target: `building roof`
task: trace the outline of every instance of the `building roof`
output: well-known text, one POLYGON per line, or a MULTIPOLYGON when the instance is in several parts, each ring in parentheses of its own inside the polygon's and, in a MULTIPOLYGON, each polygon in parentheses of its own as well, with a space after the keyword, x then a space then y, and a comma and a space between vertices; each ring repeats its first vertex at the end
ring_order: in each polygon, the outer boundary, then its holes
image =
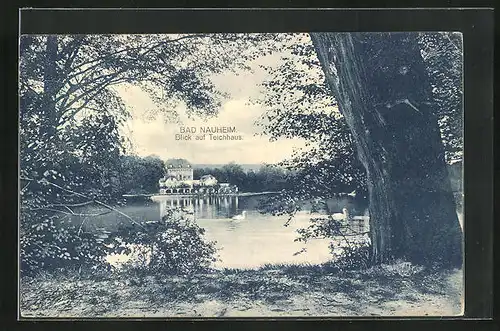
POLYGON ((192 168, 192 165, 187 160, 179 158, 180 159, 170 159, 166 161, 165 162, 165 166, 168 168, 192 168))

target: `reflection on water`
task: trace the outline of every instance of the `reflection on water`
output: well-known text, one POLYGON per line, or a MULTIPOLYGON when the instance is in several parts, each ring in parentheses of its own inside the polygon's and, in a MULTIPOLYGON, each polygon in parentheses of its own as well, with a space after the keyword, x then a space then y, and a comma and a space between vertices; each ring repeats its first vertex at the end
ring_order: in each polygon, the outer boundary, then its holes
MULTIPOLYGON (((206 229, 207 239, 217 241, 217 246, 222 249, 219 253, 221 261, 215 266, 222 267, 244 268, 261 266, 270 263, 322 263, 331 259, 329 248, 330 239, 313 239, 306 244, 293 241, 298 237, 297 229, 307 227, 311 217, 320 215, 321 211, 312 211, 309 205, 303 205, 304 211, 298 213, 288 226, 284 226, 288 218, 287 216, 274 216, 267 214, 262 214, 258 211, 259 199, 265 199, 267 196, 239 197, 225 196, 227 197, 210 197, 195 199, 188 197, 157 197, 153 200, 159 204, 160 214, 164 215, 167 208, 181 207, 191 211, 200 226, 206 229), (246 210, 246 217, 242 220, 232 220, 233 216, 240 214, 246 210), (301 254, 293 254, 303 249, 307 249, 301 254)), ((366 207, 346 197, 330 201, 328 205, 329 210, 336 212, 347 206, 352 213, 364 215, 366 207)))
MULTIPOLYGON (((260 199, 266 199, 267 195, 262 196, 219 196, 196 198, 184 196, 159 196, 153 197, 153 201, 159 204, 160 212, 161 216, 165 215, 167 209, 180 207, 193 213, 196 219, 224 219, 233 217, 235 215, 240 214, 244 210, 248 211, 250 210, 257 211, 260 199)), ((328 210, 333 213, 338 212, 342 212, 343 207, 347 207, 352 215, 367 215, 367 206, 361 201, 353 199, 349 197, 341 197, 332 199, 327 202, 328 210)), ((319 210, 314 210, 311 205, 303 203, 302 208, 303 210, 315 212, 322 212, 319 210)))
MULTIPOLYGON (((330 239, 319 239, 311 240, 306 244, 294 241, 298 236, 296 229, 308 227, 310 218, 321 215, 321 211, 311 210, 311 206, 305 205, 288 226, 284 226, 288 218, 287 216, 274 216, 267 214, 262 214, 258 211, 259 199, 266 199, 266 196, 210 197, 195 199, 188 197, 157 196, 153 198, 153 202, 127 205, 121 208, 122 212, 140 221, 160 219, 169 208, 181 207, 192 212, 198 224, 206 230, 206 236, 208 240, 215 240, 220 249, 219 254, 221 261, 217 262, 216 267, 239 268, 254 268, 270 263, 322 263, 331 259, 329 248, 330 239), (241 213, 246 210, 246 217, 242 220, 233 220, 232 217, 241 213), (303 253, 296 255, 293 254, 303 249, 307 249, 303 253)), ((352 215, 364 215, 367 207, 349 197, 343 197, 329 202, 328 208, 330 212, 340 212, 347 205, 352 215)), ((118 214, 108 214, 92 220, 95 226, 104 226, 110 229, 123 219, 118 214)))
MULTIPOLYGON (((239 209, 239 201, 241 198, 234 196, 205 197, 201 198, 182 197, 160 196, 154 198, 154 201, 158 203, 160 207, 160 215, 162 216, 166 214, 166 210, 173 208, 182 208, 193 213, 196 219, 217 219, 230 218, 238 213, 239 209)), ((243 207, 250 209, 251 208, 256 208, 256 206, 251 206, 253 207, 243 205, 243 207)))

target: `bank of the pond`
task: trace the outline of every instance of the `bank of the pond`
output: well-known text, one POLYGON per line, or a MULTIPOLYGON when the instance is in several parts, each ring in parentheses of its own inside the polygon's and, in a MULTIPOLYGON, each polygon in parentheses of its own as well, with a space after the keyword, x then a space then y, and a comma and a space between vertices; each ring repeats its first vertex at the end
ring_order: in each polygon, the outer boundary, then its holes
POLYGON ((185 277, 168 276, 157 278, 150 276, 139 277, 124 273, 113 273, 93 279, 89 277, 44 275, 33 278, 21 278, 21 313, 23 317, 175 317, 220 317, 243 316, 253 317, 276 316, 393 316, 402 315, 423 316, 456 315, 461 313, 462 275, 461 270, 433 272, 425 271, 405 264, 378 267, 362 271, 335 272, 324 266, 303 266, 278 265, 249 270, 229 269, 185 277))
POLYGON ((209 198, 217 197, 221 198, 228 197, 248 197, 268 195, 275 195, 280 193, 276 191, 264 191, 262 192, 243 192, 231 194, 185 194, 181 193, 177 194, 154 194, 132 195, 124 195, 124 197, 129 199, 138 198, 152 199, 173 198, 209 198))

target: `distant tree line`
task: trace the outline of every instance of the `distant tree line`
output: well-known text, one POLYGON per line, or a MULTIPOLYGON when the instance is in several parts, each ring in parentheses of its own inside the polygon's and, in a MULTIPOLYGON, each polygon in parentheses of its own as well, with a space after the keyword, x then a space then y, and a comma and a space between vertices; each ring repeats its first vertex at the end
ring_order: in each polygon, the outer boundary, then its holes
MULTIPOLYGON (((210 174, 216 178, 219 183, 229 183, 238 187, 240 192, 245 192, 280 191, 286 189, 290 189, 291 183, 295 183, 297 178, 300 177, 298 173, 291 171, 279 166, 271 165, 264 165, 257 171, 251 170, 247 171, 240 165, 233 162, 220 167, 215 167, 193 168, 193 174, 195 179, 201 178, 201 176, 210 174)), ((130 155, 120 156, 118 178, 115 182, 118 187, 114 190, 123 194, 144 194, 157 193, 159 190, 158 180, 165 175, 165 168, 166 164, 189 164, 188 160, 178 159, 172 159, 165 162, 156 156, 151 156, 143 157, 130 155)))
POLYGON ((290 178, 293 174, 291 172, 279 167, 271 165, 264 165, 257 171, 252 170, 244 171, 243 167, 235 163, 230 163, 218 168, 194 168, 194 178, 199 178, 204 175, 211 174, 217 179, 219 183, 229 183, 238 186, 240 192, 280 191, 287 188, 290 184, 290 178))
POLYGON ((121 157, 120 167, 121 167, 119 184, 120 186, 120 191, 124 194, 142 194, 157 193, 159 190, 159 185, 158 180, 165 175, 165 162, 156 156, 151 156, 143 157, 126 155, 121 157))
MULTIPOLYGON (((302 182, 304 174, 274 165, 262 165, 259 170, 246 170, 240 165, 233 162, 220 167, 215 167, 193 168, 193 174, 195 179, 199 179, 204 175, 211 175, 215 177, 219 183, 229 183, 238 187, 240 192, 256 192, 290 190, 293 183, 302 182)), ((143 157, 131 155, 120 156, 120 161, 116 173, 120 174, 115 182, 117 186, 114 191, 123 194, 146 194, 157 193, 159 190, 158 180, 165 175, 165 168, 166 164, 190 164, 187 160, 179 159, 163 161, 158 156, 151 156, 143 157)))

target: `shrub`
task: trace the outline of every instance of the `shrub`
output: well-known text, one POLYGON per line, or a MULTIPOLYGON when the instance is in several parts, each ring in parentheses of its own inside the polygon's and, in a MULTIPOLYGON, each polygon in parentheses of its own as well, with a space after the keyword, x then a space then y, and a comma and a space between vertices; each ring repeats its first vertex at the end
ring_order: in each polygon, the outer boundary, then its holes
POLYGON ((133 247, 132 259, 126 263, 128 267, 140 272, 157 275, 168 274, 190 274, 208 269, 217 260, 216 255, 217 250, 214 242, 206 241, 204 237, 205 230, 197 225, 195 221, 184 216, 184 212, 177 210, 169 210, 165 216, 159 221, 151 221, 143 223, 141 227, 137 225, 125 227, 121 227, 115 235, 117 240, 127 247, 133 247))
POLYGON ((53 271, 59 269, 72 269, 90 271, 96 271, 109 270, 110 266, 105 257, 110 253, 110 249, 98 235, 86 232, 74 225, 62 223, 55 224, 56 215, 24 213, 22 215, 20 239, 20 270, 23 275, 30 275, 44 271, 53 271))
POLYGON ((347 270, 368 268, 371 264, 371 244, 367 233, 359 233, 354 228, 355 226, 349 222, 341 221, 333 219, 331 215, 320 217, 314 217, 310 218, 310 225, 306 228, 302 228, 297 230, 299 237, 294 240, 302 243, 315 238, 328 238, 332 240, 329 247, 333 257, 332 268, 339 270, 347 270))
POLYGON ((370 257, 371 251, 371 244, 366 240, 348 241, 346 238, 341 241, 335 241, 330 244, 330 250, 334 258, 333 265, 340 270, 352 270, 354 269, 358 270, 365 269, 371 266, 371 261, 370 257))

